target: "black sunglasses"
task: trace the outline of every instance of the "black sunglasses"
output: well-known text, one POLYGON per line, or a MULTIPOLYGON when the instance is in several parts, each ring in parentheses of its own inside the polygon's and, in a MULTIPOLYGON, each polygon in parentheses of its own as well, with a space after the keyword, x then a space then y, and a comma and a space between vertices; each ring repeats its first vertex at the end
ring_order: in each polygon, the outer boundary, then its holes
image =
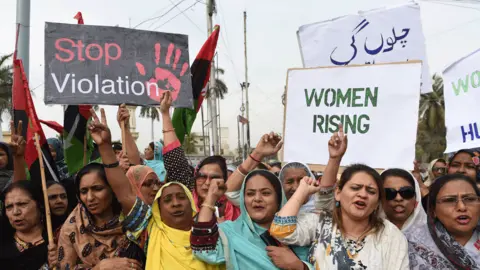
POLYGON ((396 198, 397 194, 400 194, 401 197, 408 200, 409 199, 413 199, 411 198, 415 197, 415 190, 413 187, 407 186, 405 187, 403 187, 398 190, 396 190, 392 188, 385 188, 386 201, 387 200, 393 200, 396 198))

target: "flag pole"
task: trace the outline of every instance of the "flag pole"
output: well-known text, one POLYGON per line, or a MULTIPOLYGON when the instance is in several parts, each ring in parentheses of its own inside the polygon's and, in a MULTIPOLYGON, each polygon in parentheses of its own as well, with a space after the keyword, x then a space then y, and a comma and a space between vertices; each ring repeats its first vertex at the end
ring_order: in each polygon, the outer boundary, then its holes
POLYGON ((45 172, 44 163, 38 133, 35 133, 35 138, 36 146, 39 158, 41 177, 44 202, 46 220, 48 239, 49 245, 53 245, 54 244, 51 220, 51 214, 50 210, 47 190, 45 172))

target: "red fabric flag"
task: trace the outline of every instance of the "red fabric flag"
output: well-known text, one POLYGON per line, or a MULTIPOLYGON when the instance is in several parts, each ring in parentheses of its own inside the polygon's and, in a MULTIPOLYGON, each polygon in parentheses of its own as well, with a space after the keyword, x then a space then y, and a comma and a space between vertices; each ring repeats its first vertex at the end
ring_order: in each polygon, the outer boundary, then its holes
POLYGON ((54 121, 48 121, 39 119, 40 123, 41 123, 54 130, 60 134, 63 135, 64 130, 63 126, 61 126, 58 122, 54 121))
POLYGON ((27 78, 24 71, 22 60, 18 59, 14 59, 14 65, 12 97, 14 116, 15 129, 18 125, 18 121, 22 121, 22 136, 26 139, 25 160, 30 173, 30 179, 39 183, 41 183, 41 178, 39 158, 38 153, 35 142, 35 133, 38 134, 40 143, 44 158, 45 164, 45 170, 46 180, 53 180, 58 179, 57 175, 58 175, 55 163, 52 157, 43 131, 36 113, 33 101, 31 96, 27 78))

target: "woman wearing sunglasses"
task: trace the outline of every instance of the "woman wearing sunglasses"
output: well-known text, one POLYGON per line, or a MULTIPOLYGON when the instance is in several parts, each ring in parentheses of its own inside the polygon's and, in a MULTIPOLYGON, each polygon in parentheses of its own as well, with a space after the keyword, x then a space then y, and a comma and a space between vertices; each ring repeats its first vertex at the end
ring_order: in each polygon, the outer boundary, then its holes
POLYGON ((465 175, 453 174, 440 177, 431 185, 428 200, 428 219, 426 224, 416 227, 405 234, 409 242, 409 248, 410 268, 415 270, 426 269, 480 269, 480 191, 471 178, 465 175))
POLYGON ((421 191, 418 183, 410 172, 402 169, 388 169, 381 174, 385 191, 385 198, 383 202, 383 207, 388 220, 394 224, 404 233, 417 226, 426 224, 427 216, 421 204, 421 191))

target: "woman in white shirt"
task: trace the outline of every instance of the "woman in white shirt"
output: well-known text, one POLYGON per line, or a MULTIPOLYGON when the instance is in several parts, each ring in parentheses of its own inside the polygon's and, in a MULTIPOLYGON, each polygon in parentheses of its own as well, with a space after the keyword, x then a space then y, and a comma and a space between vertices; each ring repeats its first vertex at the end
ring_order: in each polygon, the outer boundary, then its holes
POLYGON ((317 269, 408 269, 409 265, 407 241, 397 227, 388 221, 381 218, 381 199, 384 195, 383 185, 380 175, 373 169, 364 165, 352 165, 344 171, 337 186, 335 187, 336 178, 341 160, 347 148, 347 139, 341 127, 339 134, 335 133, 329 141, 329 151, 330 157, 321 184, 313 178, 304 177, 301 182, 299 188, 283 208, 277 214, 270 228, 270 233, 282 243, 290 245, 294 244, 302 246, 311 245, 309 260, 317 269), (299 210, 306 198, 317 192, 316 208, 322 210, 320 215, 308 213, 298 214, 299 210))

